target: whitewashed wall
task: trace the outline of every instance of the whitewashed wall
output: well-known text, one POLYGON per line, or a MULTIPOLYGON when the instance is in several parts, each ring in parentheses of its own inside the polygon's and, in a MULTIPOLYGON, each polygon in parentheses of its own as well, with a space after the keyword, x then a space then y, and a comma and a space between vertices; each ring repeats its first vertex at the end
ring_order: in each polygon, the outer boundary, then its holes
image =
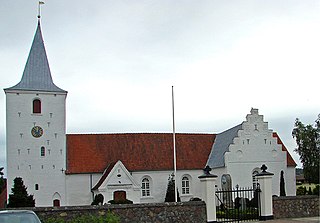
MULTIPOLYGON (((133 175, 134 179, 141 184, 142 178, 147 177, 151 179, 152 186, 151 195, 150 197, 142 197, 140 192, 140 202, 143 203, 164 202, 166 194, 168 184, 168 180, 169 176, 174 172, 172 171, 143 171, 139 172, 134 172, 133 175)), ((176 180, 179 194, 181 201, 188 201, 194 197, 201 197, 201 193, 200 180, 197 178, 204 173, 202 170, 178 170, 176 180), (186 195, 182 195, 182 180, 183 176, 188 176, 190 180, 190 194, 186 195)))
POLYGON ((69 175, 66 175, 67 195, 67 205, 71 206, 82 205, 90 205, 92 202, 94 197, 91 191, 91 189, 98 181, 102 175, 103 174, 73 174, 69 175))
POLYGON ((65 146, 66 142, 65 129, 65 104, 66 94, 40 92, 22 91, 11 91, 6 91, 6 116, 7 130, 6 134, 7 146, 6 150, 7 154, 7 164, 8 192, 12 188, 14 178, 21 176, 28 190, 28 194, 33 194, 36 201, 36 206, 53 206, 53 199, 60 199, 61 206, 66 204, 65 197, 65 176, 62 170, 66 170, 66 153, 65 146), (41 100, 42 110, 41 114, 32 114, 32 101, 37 98, 41 100), (43 127, 43 136, 35 139, 31 134, 31 128, 36 125, 43 127), (46 153, 44 157, 40 157, 40 149, 43 145, 46 149, 46 153), (39 184, 39 190, 35 190, 35 184, 39 184))
MULTIPOLYGON (((98 191, 94 191, 95 195, 101 193, 104 197, 104 203, 106 203, 110 200, 113 200, 113 193, 116 191, 125 191, 127 195, 127 198, 135 203, 147 203, 164 202, 168 183, 169 175, 174 171, 142 171, 130 173, 133 179, 139 186, 134 188, 129 180, 124 177, 121 178, 121 184, 117 183, 119 178, 116 176, 118 172, 116 166, 112 169, 116 171, 111 171, 110 175, 100 187, 98 191), (141 188, 141 182, 144 177, 148 177, 150 180, 151 195, 148 197, 142 197, 141 188)), ((71 175, 67 175, 67 188, 68 205, 86 205, 91 204, 94 195, 91 192, 91 188, 90 180, 93 186, 98 182, 102 174, 73 174, 71 175)), ((177 172, 178 188, 181 201, 189 201, 190 198, 197 197, 201 198, 202 193, 201 192, 200 181, 197 177, 203 174, 203 170, 182 170, 177 172), (187 175, 190 179, 190 195, 182 195, 182 177, 187 175)))

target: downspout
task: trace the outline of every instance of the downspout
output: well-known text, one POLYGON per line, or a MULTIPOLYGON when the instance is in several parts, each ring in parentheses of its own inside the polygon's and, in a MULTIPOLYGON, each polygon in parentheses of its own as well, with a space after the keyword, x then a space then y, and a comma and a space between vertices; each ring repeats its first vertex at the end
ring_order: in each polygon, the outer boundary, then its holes
POLYGON ((92 187, 93 187, 92 184, 93 183, 92 174, 90 174, 90 188, 92 195, 92 203, 94 200, 94 193, 92 187))

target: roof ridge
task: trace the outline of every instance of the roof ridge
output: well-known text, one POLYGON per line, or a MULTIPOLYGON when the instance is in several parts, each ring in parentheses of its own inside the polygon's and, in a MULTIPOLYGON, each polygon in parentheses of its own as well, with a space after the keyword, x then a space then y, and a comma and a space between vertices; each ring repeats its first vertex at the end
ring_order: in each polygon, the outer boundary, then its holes
MULTIPOLYGON (((133 132, 129 133, 68 133, 65 135, 129 135, 146 134, 144 135, 151 134, 157 135, 164 134, 173 134, 171 133, 161 132, 157 133, 147 132, 133 132)), ((217 135, 219 134, 213 133, 174 133, 177 135, 209 135, 217 135)))
POLYGON ((218 134, 219 135, 227 132, 240 127, 243 123, 241 123, 228 129, 218 134))

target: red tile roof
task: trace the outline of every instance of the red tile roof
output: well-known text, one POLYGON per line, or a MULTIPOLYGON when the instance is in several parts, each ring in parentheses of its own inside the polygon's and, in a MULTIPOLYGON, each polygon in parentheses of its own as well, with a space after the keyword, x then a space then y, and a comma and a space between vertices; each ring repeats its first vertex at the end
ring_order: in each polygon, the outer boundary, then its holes
MULTIPOLYGON (((129 171, 156 170, 168 170, 173 169, 173 141, 172 134, 168 133, 127 133, 122 134, 67 134, 67 174, 103 172, 110 163, 115 163, 120 159, 129 171)), ((176 134, 177 169, 200 169, 204 168, 208 158, 215 138, 215 134, 176 134)))
POLYGON ((273 135, 273 137, 277 138, 277 143, 281 145, 282 145, 282 151, 286 151, 287 153, 287 166, 295 166, 293 167, 297 166, 297 165, 294 160, 285 146, 276 132, 274 132, 273 135))
MULTIPOLYGON (((120 159, 129 171, 167 170, 173 170, 173 139, 171 133, 124 133, 122 134, 67 134, 67 174, 90 173, 103 173, 108 166, 115 163, 120 159)), ((177 169, 201 169, 205 166, 211 150, 216 134, 184 134, 178 133, 176 137, 177 163, 177 169)), ((282 145, 282 150, 287 152, 287 166, 296 166, 295 162, 281 140, 277 133, 273 133, 273 137, 277 138, 277 142, 282 145)))

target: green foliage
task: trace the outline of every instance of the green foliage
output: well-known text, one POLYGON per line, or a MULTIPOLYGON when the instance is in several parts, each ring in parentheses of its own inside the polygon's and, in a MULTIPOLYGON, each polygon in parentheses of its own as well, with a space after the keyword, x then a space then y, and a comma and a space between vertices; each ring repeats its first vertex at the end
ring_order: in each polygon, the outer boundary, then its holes
POLYGON ((295 122, 295 127, 292 132, 293 137, 296 139, 297 147, 294 151, 298 153, 300 156, 301 163, 303 164, 303 170, 305 179, 310 183, 319 183, 320 155, 320 114, 315 122, 315 126, 310 125, 305 125, 297 118, 295 122))
POLYGON ((306 195, 306 190, 307 192, 306 187, 302 186, 301 186, 297 188, 296 195, 306 195))
POLYGON ((61 217, 57 218, 50 218, 46 220, 42 220, 43 223, 118 223, 120 222, 120 218, 116 215, 113 213, 109 211, 106 216, 99 215, 101 216, 89 215, 84 215, 76 217, 72 219, 66 220, 61 217))
POLYGON ((280 184, 280 196, 286 196, 285 188, 284 173, 285 172, 281 171, 280 184))
POLYGON ((240 218, 242 220, 256 219, 259 213, 258 214, 258 209, 250 208, 244 210, 231 208, 229 209, 221 210, 217 210, 217 218, 221 218, 234 219, 240 218))
POLYGON ((320 185, 311 184, 309 185, 308 183, 308 186, 299 186, 297 189, 296 194, 299 195, 315 195, 319 196, 320 189, 320 185))
MULTIPOLYGON (((165 202, 175 202, 175 184, 174 175, 172 174, 169 176, 167 189, 166 193, 165 202)), ((181 201, 180 198, 178 190, 177 191, 177 201, 179 202, 181 201)))
POLYGON ((320 189, 320 185, 316 185, 316 186, 313 190, 313 195, 315 195, 319 196, 320 189))
POLYGON ((96 196, 95 194, 94 201, 90 204, 93 205, 102 205, 104 200, 104 196, 101 194, 97 194, 96 196))
POLYGON ((12 189, 11 190, 12 194, 9 195, 9 200, 8 207, 34 207, 35 205, 35 201, 33 197, 33 195, 28 195, 27 190, 28 189, 24 186, 22 178, 18 177, 14 179, 14 184, 12 189))

